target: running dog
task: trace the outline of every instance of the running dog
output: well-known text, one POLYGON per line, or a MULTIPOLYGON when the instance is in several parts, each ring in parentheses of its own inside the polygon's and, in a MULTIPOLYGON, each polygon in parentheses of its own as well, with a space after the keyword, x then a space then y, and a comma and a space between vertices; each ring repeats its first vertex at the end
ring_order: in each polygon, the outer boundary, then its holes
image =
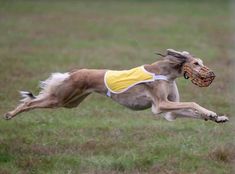
POLYGON ((219 123, 225 122, 229 120, 226 116, 219 116, 214 112, 207 109, 194 102, 180 102, 178 89, 175 81, 177 78, 182 77, 189 78, 195 84, 201 87, 208 87, 216 76, 210 69, 203 65, 202 60, 193 56, 187 52, 181 52, 171 49, 167 49, 166 54, 160 54, 163 58, 163 59, 152 64, 142 66, 124 71, 114 71, 102 69, 82 69, 76 70, 66 73, 54 73, 46 80, 41 82, 40 86, 42 90, 36 97, 31 92, 21 91, 22 99, 20 104, 13 110, 5 114, 4 118, 8 120, 23 112, 38 108, 60 108, 58 107, 72 108, 77 106, 89 95, 93 92, 96 92, 109 97, 120 104, 128 108, 135 110, 142 110, 151 108, 154 115, 158 115, 163 113, 165 118, 170 121, 180 117, 195 118, 199 119, 210 120, 219 123))

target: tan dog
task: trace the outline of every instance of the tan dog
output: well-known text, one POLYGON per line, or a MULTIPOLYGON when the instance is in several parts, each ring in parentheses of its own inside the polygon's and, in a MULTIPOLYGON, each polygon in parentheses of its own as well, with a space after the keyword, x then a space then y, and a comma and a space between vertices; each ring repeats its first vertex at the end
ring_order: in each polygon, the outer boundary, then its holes
MULTIPOLYGON (((168 48, 166 55, 161 55, 165 58, 150 65, 144 65, 144 69, 149 73, 162 75, 166 78, 165 80, 157 79, 151 82, 141 83, 137 84, 126 91, 119 94, 111 93, 109 96, 115 101, 133 110, 143 110, 151 107, 153 114, 157 114, 164 113, 167 120, 173 120, 178 117, 182 117, 195 118, 214 121, 218 123, 228 121, 227 116, 219 116, 214 112, 202 107, 196 103, 192 102, 179 102, 179 95, 175 80, 179 77, 191 78, 189 75, 191 73, 192 78, 191 80, 196 84, 195 75, 193 72, 199 72, 200 75, 200 70, 205 67, 200 59, 194 57, 186 52, 178 52, 168 48), (183 70, 184 66, 191 67, 191 72, 187 72, 183 70)), ((107 71, 108 70, 84 69, 77 70, 67 73, 53 73, 50 78, 43 82, 41 84, 42 91, 36 96, 29 92, 20 92, 24 98, 21 103, 13 110, 5 114, 5 119, 10 119, 16 116, 17 114, 37 108, 54 108, 63 107, 70 108, 78 106, 87 96, 93 92, 96 92, 105 95, 107 94, 108 90, 104 81, 104 77, 107 71)), ((202 85, 204 81, 207 87, 215 77, 211 79, 202 77, 200 81, 202 85)))

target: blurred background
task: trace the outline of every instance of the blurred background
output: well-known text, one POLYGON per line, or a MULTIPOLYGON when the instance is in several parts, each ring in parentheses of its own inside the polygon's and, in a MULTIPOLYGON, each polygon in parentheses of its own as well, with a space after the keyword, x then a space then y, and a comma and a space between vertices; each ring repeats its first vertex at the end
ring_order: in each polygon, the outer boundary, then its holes
POLYGON ((234 166, 235 162, 234 93, 234 26, 235 10, 233 2, 228 0, 168 0, 136 0, 116 1, 112 0, 82 1, 33 1, 24 0, 15 1, 0 0, 0 115, 15 107, 19 99, 18 90, 30 90, 35 93, 39 92, 38 82, 47 78, 51 72, 65 72, 75 68, 89 68, 126 69, 154 62, 161 59, 153 53, 158 52, 164 53, 166 49, 171 48, 181 51, 187 51, 203 60, 205 65, 209 66, 216 74, 216 78, 209 88, 199 88, 183 78, 177 81, 182 101, 194 101, 205 107, 218 113, 228 115, 230 119, 229 123, 219 125, 208 121, 184 119, 168 122, 162 118, 153 117, 151 110, 136 112, 126 109, 107 98, 94 94, 86 99, 79 107, 74 109, 40 110, 25 113, 10 121, 0 120, 0 174, 22 173, 83 173, 106 174, 133 173, 184 174, 189 173, 208 174, 235 173, 234 166))

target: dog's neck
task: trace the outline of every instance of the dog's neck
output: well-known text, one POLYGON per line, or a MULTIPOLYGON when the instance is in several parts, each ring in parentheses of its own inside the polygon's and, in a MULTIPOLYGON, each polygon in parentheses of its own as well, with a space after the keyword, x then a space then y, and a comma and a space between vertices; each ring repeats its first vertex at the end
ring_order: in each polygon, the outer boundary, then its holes
POLYGON ((161 75, 167 76, 169 80, 175 80, 177 78, 182 76, 181 69, 182 69, 182 65, 178 64, 174 64, 171 62, 167 60, 161 60, 149 65, 146 65, 144 66, 146 70, 152 73, 158 74, 161 75))

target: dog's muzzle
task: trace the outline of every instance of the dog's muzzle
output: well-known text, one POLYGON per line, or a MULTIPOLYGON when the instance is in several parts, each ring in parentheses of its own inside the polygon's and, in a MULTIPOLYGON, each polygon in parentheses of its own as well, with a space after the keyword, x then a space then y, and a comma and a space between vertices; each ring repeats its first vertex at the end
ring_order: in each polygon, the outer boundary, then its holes
POLYGON ((192 83, 200 87, 207 87, 211 84, 215 77, 215 75, 208 67, 204 66, 202 67, 198 70, 197 71, 193 64, 185 63, 183 66, 183 74, 185 79, 189 79, 193 82, 192 83))

